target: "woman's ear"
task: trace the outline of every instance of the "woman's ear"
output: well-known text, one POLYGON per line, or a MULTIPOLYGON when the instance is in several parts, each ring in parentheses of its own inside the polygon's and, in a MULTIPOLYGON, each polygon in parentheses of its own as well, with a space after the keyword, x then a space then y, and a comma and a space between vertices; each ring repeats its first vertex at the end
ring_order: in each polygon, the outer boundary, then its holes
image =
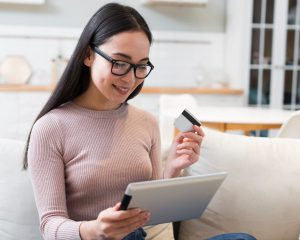
POLYGON ((93 62, 93 52, 90 47, 88 47, 85 59, 84 58, 84 63, 87 67, 91 67, 91 66, 93 62))

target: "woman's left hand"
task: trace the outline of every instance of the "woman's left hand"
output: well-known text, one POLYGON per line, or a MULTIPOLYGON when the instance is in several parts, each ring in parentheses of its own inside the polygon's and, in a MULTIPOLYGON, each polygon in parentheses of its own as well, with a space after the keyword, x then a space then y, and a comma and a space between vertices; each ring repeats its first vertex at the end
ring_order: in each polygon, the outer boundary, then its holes
POLYGON ((171 178, 179 176, 182 170, 188 167, 194 163, 199 159, 200 152, 200 148, 204 134, 202 128, 195 125, 193 126, 194 132, 180 132, 175 138, 173 142, 169 153, 164 171, 163 178, 171 178))

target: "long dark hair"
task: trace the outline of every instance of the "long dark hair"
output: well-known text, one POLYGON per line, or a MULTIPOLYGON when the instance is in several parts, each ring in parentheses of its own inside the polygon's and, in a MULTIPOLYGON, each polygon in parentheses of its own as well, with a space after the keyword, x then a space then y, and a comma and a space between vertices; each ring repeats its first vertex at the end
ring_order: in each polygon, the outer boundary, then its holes
MULTIPOLYGON (((87 52, 90 45, 100 45, 106 42, 107 39, 118 33, 126 31, 135 30, 143 31, 146 35, 151 45, 152 42, 152 35, 146 22, 142 16, 133 8, 115 3, 109 3, 100 8, 91 18, 85 27, 80 37, 76 47, 55 89, 47 102, 35 120, 34 123, 51 110, 67 102, 72 100, 86 91, 89 85, 90 69, 84 64, 84 60, 87 56, 87 52)), ((23 169, 27 169, 28 165, 28 159, 27 157, 31 131, 30 132, 26 144, 23 162, 23 169)), ((143 82, 129 95, 128 100, 136 96, 142 90, 143 82)))

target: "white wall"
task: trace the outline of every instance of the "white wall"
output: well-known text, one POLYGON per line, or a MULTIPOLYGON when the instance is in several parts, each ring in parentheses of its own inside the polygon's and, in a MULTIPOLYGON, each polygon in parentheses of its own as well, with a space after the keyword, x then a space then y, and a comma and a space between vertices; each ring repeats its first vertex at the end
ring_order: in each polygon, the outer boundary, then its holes
POLYGON ((209 85, 218 80, 217 76, 213 76, 212 72, 224 71, 224 33, 195 33, 187 32, 183 34, 174 32, 154 32, 154 43, 150 55, 150 59, 156 67, 154 72, 146 79, 145 86, 161 86, 184 87, 202 87, 209 85))
MULTIPOLYGON (((180 34, 173 32, 168 32, 154 31, 154 41, 150 56, 151 60, 155 65, 155 70, 151 76, 146 79, 145 86, 151 86, 192 87, 199 86, 203 83, 197 81, 197 77, 204 68, 209 69, 222 69, 224 65, 224 33, 190 33, 180 34)), ((35 85, 46 85, 51 83, 52 79, 52 64, 51 59, 55 58, 60 54, 67 58, 70 56, 79 36, 81 29, 50 28, 44 29, 37 27, 0 26, 0 46, 5 46, 0 52, 0 59, 4 59, 8 55, 22 55, 26 57, 33 69, 33 73, 29 83, 35 85)), ((0 120, 0 137, 6 137, 20 139, 25 139, 33 121, 51 93, 44 92, 0 92, 0 108, 2 117, 0 120)), ((242 105, 243 100, 242 96, 207 95, 195 95, 199 105, 220 105, 224 106, 237 105, 242 105)), ((131 103, 148 111, 155 115, 158 120, 159 104, 159 95, 155 94, 143 94, 132 100, 131 103)))
MULTIPOLYGON (((150 57, 156 69, 147 80, 145 86, 185 86, 190 87, 207 85, 212 81, 222 81, 226 76, 224 72, 224 40, 226 0, 209 0, 205 7, 150 6, 145 5, 143 0, 125 0, 116 2, 132 6, 138 10, 146 19, 154 34, 154 41, 150 57)), ((61 54, 66 58, 70 56, 80 33, 88 20, 95 11, 104 4, 110 2, 106 0, 90 0, 86 1, 74 0, 45 0, 45 4, 39 5, 11 4, 0 3, 0 65, 6 55, 24 55, 28 60, 34 71, 30 84, 48 84, 51 80, 52 60, 61 54)))
MULTIPOLYGON (((203 87, 212 86, 224 78, 224 44, 225 40, 224 25, 225 0, 209 0, 206 8, 148 7, 141 4, 142 1, 119 1, 136 7, 145 17, 153 30, 154 40, 150 55, 151 60, 156 67, 152 74, 146 79, 145 86, 194 87, 203 87)), ((65 58, 69 58, 74 48, 78 38, 87 20, 98 7, 108 1, 89 0, 84 2, 77 0, 46 0, 46 4, 41 6, 33 6, 0 4, 0 64, 8 55, 23 55, 28 61, 32 68, 33 72, 29 83, 35 85, 47 85, 53 81, 53 64, 52 60, 61 55, 65 58)), ((10 137, 20 139, 24 139, 29 130, 34 119, 51 93, 27 92, 0 92, 0 108, 1 112, 0 127, 0 137, 10 137)), ((200 105, 242 105, 242 96, 197 95, 196 97, 200 105)), ((144 94, 134 99, 131 103, 149 111, 158 117, 159 95, 148 95, 144 94)))
MULTIPOLYGON (((151 62, 155 65, 155 69, 146 80, 145 86, 200 87, 209 86, 218 80, 218 76, 215 76, 211 73, 224 71, 224 33, 200 33, 184 32, 186 33, 154 31, 154 42, 150 54, 151 62)), ((5 56, 18 55, 22 55, 27 59, 33 70, 33 73, 29 83, 36 85, 46 85, 51 83, 53 65, 52 60, 57 58, 60 55, 67 59, 70 57, 77 42, 78 37, 82 30, 78 28, 51 28, 11 26, 0 26, 0 46, 5 46, 0 53, 0 63, 5 60, 5 56)), ((6 81, 0 75, 0 82, 6 81)))
MULTIPOLYGON (((45 4, 41 5, 3 4, 0 3, 0 25, 20 25, 39 26, 62 27, 84 27, 88 20, 96 10, 106 3, 111 2, 110 0, 45 0, 45 4)), ((144 5, 145 0, 123 0, 119 1, 114 1, 134 7, 143 15, 153 30, 170 31, 217 32, 224 32, 225 26, 225 10, 226 0, 209 0, 206 8, 196 7, 185 7, 163 6, 156 7, 144 5)))

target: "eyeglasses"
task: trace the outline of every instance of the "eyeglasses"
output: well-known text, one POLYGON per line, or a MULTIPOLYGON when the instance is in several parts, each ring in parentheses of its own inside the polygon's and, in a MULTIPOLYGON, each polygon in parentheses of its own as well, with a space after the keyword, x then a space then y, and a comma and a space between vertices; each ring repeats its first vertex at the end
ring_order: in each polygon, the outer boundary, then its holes
POLYGON ((91 46, 94 52, 101 56, 112 64, 111 73, 118 76, 122 76, 127 74, 133 67, 134 71, 134 74, 137 79, 143 79, 147 77, 153 69, 154 67, 150 61, 149 61, 145 64, 133 64, 128 62, 117 60, 114 59, 109 56, 100 50, 97 46, 93 45, 91 46))

